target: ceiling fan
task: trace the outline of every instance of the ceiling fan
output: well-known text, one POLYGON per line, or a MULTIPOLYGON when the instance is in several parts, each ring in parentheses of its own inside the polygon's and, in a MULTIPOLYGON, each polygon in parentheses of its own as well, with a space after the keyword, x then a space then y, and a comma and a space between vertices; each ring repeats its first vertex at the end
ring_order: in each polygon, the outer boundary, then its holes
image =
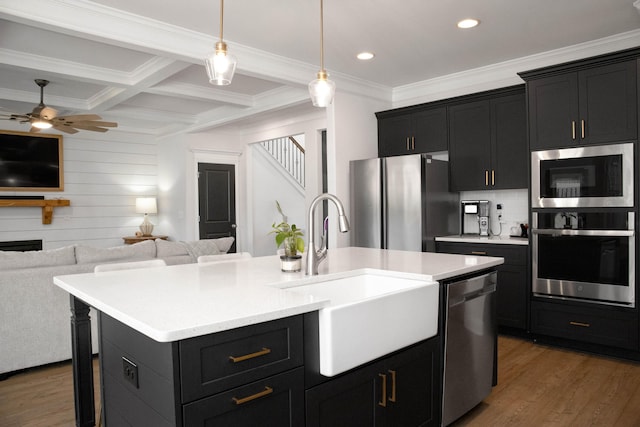
POLYGON ((30 132, 38 132, 43 129, 53 128, 66 133, 74 134, 81 130, 101 132, 106 132, 110 128, 117 127, 117 123, 102 121, 100 116, 93 114, 86 114, 63 116, 57 116, 57 111, 53 108, 46 106, 43 101, 43 96, 44 88, 49 84, 49 80, 35 79, 35 83, 40 87, 40 103, 35 107, 31 113, 21 114, 12 114, 0 116, 0 119, 17 121, 21 123, 30 123, 31 127, 30 132))

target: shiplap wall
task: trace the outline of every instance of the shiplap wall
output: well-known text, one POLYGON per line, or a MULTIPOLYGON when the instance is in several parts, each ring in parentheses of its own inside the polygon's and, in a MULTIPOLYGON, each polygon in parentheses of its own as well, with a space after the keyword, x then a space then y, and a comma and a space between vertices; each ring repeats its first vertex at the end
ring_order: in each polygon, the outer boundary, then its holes
MULTIPOLYGON (((142 215, 135 212, 135 198, 139 196, 157 196, 157 146, 154 138, 148 135, 128 133, 113 130, 105 133, 80 132, 74 135, 64 135, 64 192, 0 192, 0 195, 43 195, 47 198, 62 198, 70 200, 72 206, 55 208, 52 224, 42 225, 40 208, 0 208, 0 241, 42 239, 44 250, 78 243, 101 247, 123 245, 122 236, 133 236, 142 220, 142 215)), ((149 216, 154 225, 160 222, 158 216, 149 216)), ((159 202, 158 211, 162 215, 162 207, 159 202)), ((13 128, 12 130, 24 130, 24 128, 13 128)))

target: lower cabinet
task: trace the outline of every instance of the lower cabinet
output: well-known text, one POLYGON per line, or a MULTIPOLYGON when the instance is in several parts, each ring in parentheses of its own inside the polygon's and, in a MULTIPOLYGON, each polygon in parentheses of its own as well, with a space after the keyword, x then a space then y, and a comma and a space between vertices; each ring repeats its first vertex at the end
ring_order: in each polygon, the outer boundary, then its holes
POLYGON ((306 425, 310 427, 405 426, 409 427, 438 425, 440 416, 440 393, 441 387, 439 338, 433 338, 412 347, 323 383, 306 391, 306 425))
POLYGON ((437 241, 436 246, 436 252, 470 255, 492 256, 504 258, 504 263, 496 268, 498 272, 498 282, 496 291, 497 321, 498 326, 510 327, 524 330, 528 328, 529 285, 530 275, 528 271, 528 245, 470 243, 462 242, 445 242, 437 241))
POLYGON ((632 350, 638 350, 638 318, 636 312, 632 309, 610 306, 601 306, 580 304, 567 301, 546 301, 532 300, 531 305, 531 332, 543 335, 632 350))

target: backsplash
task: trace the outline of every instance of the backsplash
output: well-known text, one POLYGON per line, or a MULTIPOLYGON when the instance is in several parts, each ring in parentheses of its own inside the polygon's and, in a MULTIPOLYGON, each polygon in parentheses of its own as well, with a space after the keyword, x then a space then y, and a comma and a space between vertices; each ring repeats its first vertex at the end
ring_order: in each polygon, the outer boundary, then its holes
MULTIPOLYGON (((524 223, 528 223, 528 189, 516 189, 514 190, 498 190, 466 191, 460 192, 460 200, 488 200, 490 203, 490 228, 493 235, 509 236, 510 232, 510 228, 516 226, 520 229, 519 224, 524 223), (504 223, 501 228, 498 220, 498 216, 496 208, 497 203, 502 205, 502 220, 504 223)), ((478 229, 477 221, 467 219, 465 226, 465 231, 476 230, 478 229)))

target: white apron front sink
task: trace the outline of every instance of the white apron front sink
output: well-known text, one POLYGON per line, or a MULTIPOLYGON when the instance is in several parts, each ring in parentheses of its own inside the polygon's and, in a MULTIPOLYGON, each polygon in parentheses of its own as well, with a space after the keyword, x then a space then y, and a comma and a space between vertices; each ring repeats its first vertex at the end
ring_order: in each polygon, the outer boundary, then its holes
POLYGON ((320 374, 327 376, 334 376, 402 348, 437 335, 439 299, 439 284, 421 279, 409 278, 401 273, 368 270, 354 275, 288 288, 290 291, 302 293, 317 299, 330 300, 329 304, 319 310, 319 332, 320 374))

